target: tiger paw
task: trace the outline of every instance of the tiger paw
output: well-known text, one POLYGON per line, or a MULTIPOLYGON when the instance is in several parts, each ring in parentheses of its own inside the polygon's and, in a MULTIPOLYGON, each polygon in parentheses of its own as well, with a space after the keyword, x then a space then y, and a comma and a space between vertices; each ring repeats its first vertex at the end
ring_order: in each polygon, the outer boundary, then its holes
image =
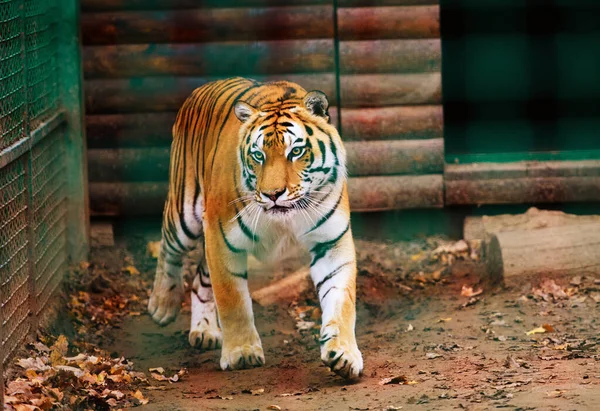
POLYGON ((241 346, 228 347, 224 346, 221 354, 220 365, 223 370, 233 370, 258 367, 262 366, 265 362, 263 350, 259 339, 258 343, 239 345, 241 346))
POLYGON ((336 327, 325 327, 322 331, 320 340, 321 344, 321 358, 324 364, 328 366, 335 373, 348 380, 358 379, 362 373, 363 367, 363 361, 362 356, 355 342, 351 342, 340 337, 339 329, 336 327))
POLYGON ((199 325, 190 329, 189 336, 189 342, 192 347, 199 348, 203 350, 210 350, 220 348, 222 345, 222 334, 219 328, 214 326, 210 327, 204 324, 199 325))
POLYGON ((175 320, 179 312, 184 296, 184 292, 183 285, 175 283, 166 278, 155 282, 148 304, 148 311, 154 321, 160 325, 164 326, 175 320))

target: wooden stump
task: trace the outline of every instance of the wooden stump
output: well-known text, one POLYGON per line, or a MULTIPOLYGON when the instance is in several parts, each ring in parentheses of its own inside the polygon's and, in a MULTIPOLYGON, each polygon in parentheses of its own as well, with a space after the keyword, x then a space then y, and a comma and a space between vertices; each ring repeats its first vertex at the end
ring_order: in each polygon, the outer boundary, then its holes
POLYGON ((489 279, 493 281, 503 281, 506 286, 517 286, 525 280, 536 281, 541 278, 582 275, 596 276, 600 275, 600 216, 581 216, 571 215, 556 211, 543 211, 533 208, 523 215, 506 215, 493 217, 469 218, 465 223, 465 240, 484 239, 484 255, 489 279))

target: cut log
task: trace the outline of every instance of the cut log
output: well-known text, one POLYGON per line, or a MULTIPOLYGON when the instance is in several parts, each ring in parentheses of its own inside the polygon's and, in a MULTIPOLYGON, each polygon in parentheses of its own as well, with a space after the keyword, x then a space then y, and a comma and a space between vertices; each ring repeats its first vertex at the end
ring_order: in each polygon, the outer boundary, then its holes
POLYGON ((372 7, 338 8, 338 31, 340 40, 363 40, 409 38, 440 38, 439 23, 439 6, 403 6, 399 7, 372 7))
POLYGON ((561 227, 569 225, 594 224, 600 223, 600 216, 594 215, 578 215, 568 214, 560 211, 546 210, 540 210, 535 207, 531 207, 526 213, 513 215, 509 214, 490 216, 471 216, 465 218, 464 227, 464 239, 469 241, 474 240, 482 240, 488 235, 509 231, 532 230, 548 227, 561 227))
MULTIPOLYGON (((371 177, 357 177, 349 179, 349 193, 352 212, 396 210, 414 208, 438 208, 443 206, 443 181, 441 175, 426 175, 424 176, 393 176, 371 177)), ((124 216, 161 215, 163 210, 169 184, 165 182, 107 183, 101 182, 91 182, 90 187, 90 207, 92 215, 101 216, 124 216)))
POLYGON ((416 40, 380 40, 358 41, 341 41, 339 45, 340 73, 345 74, 390 73, 406 73, 441 72, 441 43, 439 39, 418 39, 416 40))
MULTIPOLYGON (((333 72, 335 67, 334 60, 334 39, 318 39, 316 40, 285 40, 254 42, 234 42, 195 44, 157 44, 90 46, 83 48, 83 64, 84 74, 87 79, 156 76, 217 76, 222 77, 255 73, 283 74, 292 71, 296 73, 333 72)), ((399 61, 405 60, 394 58, 399 61)))
MULTIPOLYGON (((351 176, 443 173, 443 139, 425 140, 354 142, 347 142, 345 146, 348 154, 348 169, 351 176)), ((88 150, 88 172, 90 181, 110 182, 127 181, 167 181, 170 153, 170 148, 154 148, 92 149, 88 150)))
MULTIPOLYGON (((172 128, 176 118, 176 112, 159 113, 120 114, 90 115, 86 116, 86 133, 88 145, 88 149, 130 148, 149 147, 170 147, 172 140, 172 128)), ((337 107, 330 107, 329 112, 332 124, 337 127, 337 107)))
POLYGON ((480 163, 464 165, 447 165, 445 169, 446 203, 450 205, 485 204, 511 204, 600 201, 600 161, 594 160, 585 161, 565 161, 521 162, 500 164, 490 163, 480 163))
MULTIPOLYGON (((246 8, 231 8, 155 11, 138 11, 83 14, 81 20, 83 44, 88 45, 171 43, 195 43, 215 41, 246 41, 329 38, 333 38, 333 7, 329 5, 323 6, 312 6, 298 7, 246 8)), ((426 25, 422 11, 416 15, 421 19, 418 24, 426 25)))
POLYGON ((257 290, 251 294, 252 299, 262 306, 267 306, 279 303, 289 304, 290 302, 294 301, 304 292, 310 289, 312 285, 309 267, 305 267, 267 286, 257 290))
POLYGON ((342 75, 340 79, 341 100, 345 108, 364 107, 374 107, 404 105, 437 104, 441 104, 441 73, 420 73, 418 74, 373 74, 351 75, 342 75))
MULTIPOLYGON (((217 77, 144 77, 131 79, 106 79, 86 80, 84 84, 86 109, 86 114, 101 114, 157 112, 171 111, 177 112, 187 97, 198 87, 217 79, 217 77)), ((335 73, 319 73, 317 74, 297 74, 259 75, 250 77, 260 81, 287 80, 298 84, 307 90, 319 90, 326 94, 331 106, 337 106, 335 73)))
MULTIPOLYGON (((499 227, 487 226, 497 231, 486 232, 485 255, 487 270, 492 281, 503 281, 506 286, 518 286, 525 282, 536 281, 546 277, 600 275, 600 244, 598 232, 600 232, 600 216, 579 218, 575 216, 562 215, 558 212, 548 212, 536 210, 531 210, 520 218, 510 219, 514 224, 499 227)), ((503 215, 504 221, 508 220, 503 215)))
MULTIPOLYGON (((81 7, 83 12, 138 10, 169 10, 192 9, 214 7, 264 7, 289 6, 289 0, 81 0, 81 7)), ((325 4, 332 5, 334 0, 294 0, 294 5, 320 5, 325 4)), ((411 2, 423 2, 426 0, 402 0, 409 3, 411 2)), ((388 2, 393 0, 382 0, 388 2)), ((401 0, 395 0, 397 3, 401 0)))

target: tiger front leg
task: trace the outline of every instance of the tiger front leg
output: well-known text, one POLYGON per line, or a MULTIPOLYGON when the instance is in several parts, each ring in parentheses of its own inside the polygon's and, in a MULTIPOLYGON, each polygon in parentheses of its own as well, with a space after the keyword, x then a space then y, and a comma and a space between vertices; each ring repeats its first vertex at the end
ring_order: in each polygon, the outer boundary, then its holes
POLYGON ((355 339, 355 327, 356 315, 355 310, 356 288, 356 261, 353 240, 349 229, 337 241, 318 244, 312 249, 313 260, 311 268, 311 276, 316 287, 322 310, 322 324, 320 334, 321 359, 333 371, 344 378, 352 380, 359 377, 363 369, 363 360, 355 339))
POLYGON ((261 341, 255 326, 251 299, 247 282, 247 254, 240 250, 233 251, 226 246, 223 235, 218 229, 210 229, 217 224, 210 224, 210 228, 206 230, 206 240, 207 260, 222 333, 222 348, 220 365, 223 370, 234 370, 262 366, 265 361, 261 341))

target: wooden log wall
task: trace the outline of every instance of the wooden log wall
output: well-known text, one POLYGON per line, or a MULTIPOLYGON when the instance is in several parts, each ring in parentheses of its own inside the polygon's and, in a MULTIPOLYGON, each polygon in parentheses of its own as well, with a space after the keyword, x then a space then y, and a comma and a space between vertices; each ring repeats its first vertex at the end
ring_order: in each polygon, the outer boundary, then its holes
POLYGON ((261 80, 286 79, 297 82, 306 88, 323 90, 330 99, 332 121, 340 127, 349 153, 350 191, 353 211, 369 211, 419 207, 437 207, 442 205, 443 151, 440 64, 439 12, 436 0, 339 0, 337 10, 331 0, 302 0, 291 3, 280 0, 82 0, 83 58, 91 204, 92 214, 161 214, 166 193, 171 129, 177 110, 193 89, 214 79, 234 75, 248 76, 261 80))

